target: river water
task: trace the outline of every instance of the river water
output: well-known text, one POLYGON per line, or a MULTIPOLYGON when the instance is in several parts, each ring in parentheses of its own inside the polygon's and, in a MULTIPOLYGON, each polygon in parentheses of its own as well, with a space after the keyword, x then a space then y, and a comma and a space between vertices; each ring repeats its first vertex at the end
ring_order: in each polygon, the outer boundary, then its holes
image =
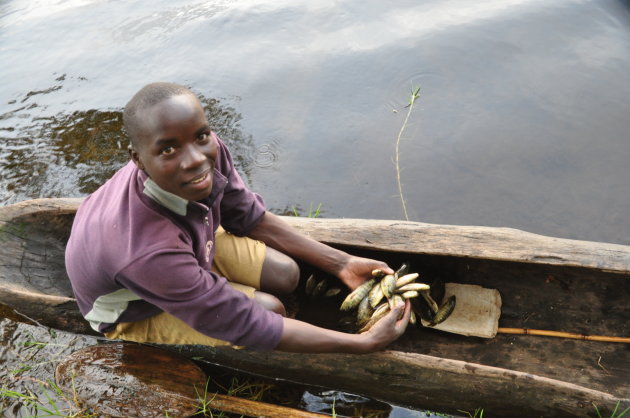
POLYGON ((407 115, 409 119, 399 139, 400 185, 410 219, 430 223, 513 227, 550 236, 630 244, 630 3, 626 0, 518 0, 340 1, 224 0, 218 1, 0 0, 0 205, 37 197, 83 196, 92 191, 126 161, 126 140, 121 133, 121 110, 138 88, 151 81, 174 81, 190 86, 206 103, 211 123, 231 147, 240 169, 250 186, 264 197, 269 208, 281 214, 295 210, 303 214, 321 204, 322 217, 404 219, 396 172, 396 142, 407 115), (407 105, 412 89, 420 87, 420 97, 411 109, 407 105))
POLYGON ((90 192, 126 160, 126 142, 120 134, 120 111, 134 92, 149 81, 166 80, 187 84, 216 107, 215 127, 231 144, 240 143, 239 155, 250 185, 264 196, 269 207, 275 211, 321 205, 323 217, 403 219, 394 161, 396 140, 407 111, 406 105, 412 86, 422 88, 400 142, 401 184, 410 219, 432 223, 507 226, 552 236, 630 244, 630 117, 630 10, 628 1, 538 0, 434 1, 297 1, 127 2, 94 0, 32 1, 0 1, 0 141, 0 204, 36 197, 79 196, 90 192))

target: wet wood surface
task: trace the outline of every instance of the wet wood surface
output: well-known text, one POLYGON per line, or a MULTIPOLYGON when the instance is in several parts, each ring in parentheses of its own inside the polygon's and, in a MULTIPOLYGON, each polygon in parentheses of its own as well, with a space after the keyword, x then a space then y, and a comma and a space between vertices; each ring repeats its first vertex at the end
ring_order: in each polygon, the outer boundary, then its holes
POLYGON ((88 347, 75 352, 61 361, 56 368, 55 379, 57 384, 67 396, 100 416, 121 417, 185 417, 193 415, 202 410, 222 411, 240 415, 255 417, 317 418, 329 416, 292 408, 215 393, 205 393, 207 376, 193 361, 165 350, 149 346, 131 343, 113 343, 88 347))
POLYGON ((197 393, 203 395, 206 381, 205 373, 191 360, 160 349, 134 344, 116 343, 89 347, 75 352, 60 362, 56 369, 55 378, 58 386, 72 399, 77 399, 82 406, 87 407, 97 414, 118 417, 190 416, 198 410, 199 405, 197 393))
MULTIPOLYGON (((411 328, 386 351, 365 356, 270 353, 193 346, 178 348, 189 355, 199 355, 219 364, 258 374, 358 393, 405 406, 432 407, 446 412, 456 398, 458 408, 472 410, 481 406, 503 416, 526 414, 557 416, 585 415, 593 411, 593 401, 602 410, 612 410, 616 402, 630 407, 630 349, 628 344, 560 339, 527 335, 499 335, 489 340, 451 335, 423 328, 411 328)), ((438 226, 408 222, 286 218, 292 225, 315 238, 353 253, 387 261, 393 267, 406 261, 429 282, 437 276, 448 282, 479 285, 500 291, 503 302, 499 326, 625 337, 630 336, 630 319, 627 303, 630 298, 630 246, 559 239, 499 228, 438 226)), ((0 209, 0 244, 7 250, 0 253, 0 302, 45 325, 77 332, 89 331, 73 300, 63 264, 63 251, 78 199, 40 200, 0 209)), ((298 319, 329 328, 338 328, 340 299, 306 300, 301 286, 296 294, 299 300, 298 319)), ((304 278, 310 273, 308 266, 303 266, 304 278)))

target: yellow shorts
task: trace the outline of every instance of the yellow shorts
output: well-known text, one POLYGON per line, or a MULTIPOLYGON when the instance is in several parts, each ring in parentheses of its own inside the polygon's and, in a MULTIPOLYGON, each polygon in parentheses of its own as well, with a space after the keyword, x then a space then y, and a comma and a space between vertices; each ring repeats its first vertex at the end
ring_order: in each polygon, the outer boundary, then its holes
MULTIPOLYGON (((264 243, 244 237, 240 237, 227 233, 223 228, 219 227, 215 235, 215 243, 216 249, 212 270, 227 278, 232 287, 244 293, 252 299, 255 291, 260 288, 260 280, 262 268, 266 253, 266 247, 264 243)), ((209 337, 197 331, 179 319, 165 312, 156 315, 140 321, 118 323, 113 331, 105 333, 106 337, 112 339, 119 339, 138 342, 146 342, 168 344, 195 344, 215 346, 230 345, 229 342, 209 337)))

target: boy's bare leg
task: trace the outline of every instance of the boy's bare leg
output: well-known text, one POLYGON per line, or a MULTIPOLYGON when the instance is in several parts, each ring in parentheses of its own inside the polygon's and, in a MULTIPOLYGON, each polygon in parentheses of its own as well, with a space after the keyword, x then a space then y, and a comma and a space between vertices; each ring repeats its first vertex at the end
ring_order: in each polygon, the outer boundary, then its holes
POLYGON ((294 291, 298 285, 300 272, 297 263, 290 257, 267 246, 266 251, 265 259, 263 263, 260 282, 260 289, 264 292, 275 294, 288 294, 294 291))
POLYGON ((256 301, 266 308, 282 315, 286 317, 286 309, 282 302, 271 294, 288 294, 294 291, 298 284, 299 278, 299 268, 297 264, 294 260, 273 248, 267 247, 266 252, 265 259, 263 263, 260 282, 260 291, 257 291, 253 294, 256 301))
POLYGON ((276 297, 268 293, 263 292, 259 291, 254 291, 254 299, 261 305, 265 308, 286 317, 286 310, 283 303, 276 297))

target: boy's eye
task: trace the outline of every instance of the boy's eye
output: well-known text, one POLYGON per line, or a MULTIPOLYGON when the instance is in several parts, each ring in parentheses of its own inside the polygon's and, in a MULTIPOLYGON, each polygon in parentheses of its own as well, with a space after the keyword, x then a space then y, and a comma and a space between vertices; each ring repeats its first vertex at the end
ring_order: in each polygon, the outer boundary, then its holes
POLYGON ((171 146, 167 146, 161 150, 161 154, 164 155, 169 155, 175 152, 175 148, 171 146))
POLYGON ((203 133, 201 133, 198 138, 199 141, 206 141, 208 140, 210 136, 209 133, 205 132, 203 133))

